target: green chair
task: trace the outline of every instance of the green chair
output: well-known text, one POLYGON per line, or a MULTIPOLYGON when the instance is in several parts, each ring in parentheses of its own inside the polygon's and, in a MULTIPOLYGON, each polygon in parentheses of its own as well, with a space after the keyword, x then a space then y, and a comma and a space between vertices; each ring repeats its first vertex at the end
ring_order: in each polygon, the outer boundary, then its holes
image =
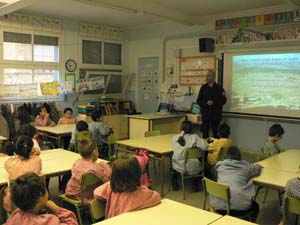
POLYGON ((290 222, 289 213, 294 214, 297 216, 294 224, 298 224, 298 222, 300 214, 300 199, 295 198, 287 195, 287 194, 284 195, 283 204, 283 223, 284 225, 293 224, 290 222))
MULTIPOLYGON (((204 151, 198 148, 187 148, 185 154, 185 161, 184 165, 185 169, 184 172, 179 173, 181 178, 181 182, 183 195, 183 199, 185 200, 185 188, 184 181, 187 179, 200 177, 204 177, 204 151), (200 173, 196 175, 189 175, 185 173, 186 169, 187 161, 191 159, 200 159, 200 157, 202 161, 201 163, 202 167, 200 173)), ((175 172, 172 168, 171 174, 171 178, 172 180, 173 173, 178 173, 176 170, 175 172)))
POLYGON ((105 217, 105 201, 99 200, 100 199, 95 199, 91 201, 89 206, 91 218, 92 219, 92 223, 96 223, 97 222, 105 217))
POLYGON ((78 152, 78 142, 84 139, 88 139, 91 140, 92 138, 92 133, 88 131, 86 132, 81 132, 76 134, 75 139, 75 152, 78 152))
MULTIPOLYGON (((162 134, 161 133, 160 130, 154 130, 150 131, 146 131, 144 134, 144 137, 158 136, 162 134)), ((152 159, 154 171, 154 174, 156 174, 156 167, 155 160, 153 157, 152 159)))
MULTIPOLYGON (((209 195, 217 197, 224 200, 225 201, 227 205, 226 212, 227 215, 230 215, 231 206, 230 205, 230 200, 231 196, 230 192, 230 188, 228 185, 216 182, 205 177, 202 179, 204 194, 205 198, 204 200, 203 209, 206 210, 216 213, 218 213, 214 208, 210 206, 207 210, 206 206, 207 200, 209 195)), ((251 211, 248 212, 241 216, 238 217, 242 219, 247 219, 250 221, 254 220, 252 218, 251 211)))
POLYGON ((211 206, 207 209, 206 206, 207 200, 210 194, 211 195, 217 197, 226 201, 227 205, 227 214, 229 214, 230 210, 230 189, 228 185, 222 184, 211 180, 205 177, 202 180, 203 185, 204 197, 204 202, 203 209, 206 210, 217 213, 216 212, 211 206))
POLYGON ((119 140, 119 136, 116 134, 111 134, 107 137, 108 151, 108 157, 109 161, 114 161, 112 160, 116 159, 115 148, 115 143, 119 140))
POLYGON ((88 189, 89 188, 96 187, 101 184, 101 182, 100 178, 96 176, 92 173, 87 173, 83 174, 80 182, 81 190, 81 195, 80 200, 77 200, 73 198, 69 197, 64 194, 58 196, 61 198, 61 206, 70 210, 74 212, 76 215, 78 219, 79 223, 79 225, 83 225, 83 223, 81 215, 81 211, 86 208, 89 207, 89 204, 85 204, 84 201, 84 190, 88 189))

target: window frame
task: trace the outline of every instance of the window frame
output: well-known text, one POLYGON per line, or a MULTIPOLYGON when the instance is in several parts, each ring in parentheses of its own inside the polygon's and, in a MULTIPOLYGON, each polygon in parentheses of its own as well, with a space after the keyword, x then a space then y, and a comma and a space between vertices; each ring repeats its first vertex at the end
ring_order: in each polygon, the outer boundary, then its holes
MULTIPOLYGON (((4 80, 4 69, 32 69, 32 74, 34 77, 34 70, 42 69, 57 70, 59 71, 59 78, 58 82, 63 81, 63 73, 64 65, 62 56, 64 51, 63 46, 63 34, 61 33, 42 31, 37 31, 30 29, 25 29, 19 30, 21 29, 8 28, 4 27, 0 32, 0 84, 4 85, 3 84, 4 80), (30 34, 32 38, 31 37, 32 53, 32 61, 14 60, 4 60, 3 58, 4 54, 3 50, 3 42, 4 42, 3 38, 4 32, 10 32, 17 33, 30 34), (59 55, 58 62, 48 62, 34 61, 34 35, 37 35, 53 37, 57 37, 58 39, 59 55)), ((0 100, 6 102, 14 102, 12 103, 23 101, 21 102, 28 101, 38 102, 41 101, 63 101, 63 95, 57 94, 59 95, 41 96, 36 96, 31 98, 27 98, 17 97, 19 98, 11 97, 0 97, 0 100)))
POLYGON ((86 69, 96 69, 115 70, 124 70, 124 64, 123 66, 124 58, 124 42, 122 41, 118 41, 105 39, 101 38, 85 36, 86 35, 80 35, 80 39, 79 54, 79 68, 86 69), (101 42, 101 64, 84 64, 82 61, 82 50, 83 46, 82 43, 84 40, 89 41, 96 41, 101 42), (119 44, 121 45, 121 65, 104 65, 104 44, 105 42, 119 44))

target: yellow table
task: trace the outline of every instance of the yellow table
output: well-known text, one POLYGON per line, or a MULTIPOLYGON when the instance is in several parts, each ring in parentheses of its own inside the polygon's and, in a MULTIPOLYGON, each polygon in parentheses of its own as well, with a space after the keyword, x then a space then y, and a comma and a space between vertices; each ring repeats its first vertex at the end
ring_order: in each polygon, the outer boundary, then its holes
POLYGON ((35 126, 38 131, 44 135, 46 139, 49 137, 54 139, 57 140, 58 147, 62 147, 61 142, 62 138, 65 137, 70 137, 73 129, 76 127, 76 124, 60 124, 53 127, 47 126, 35 126))
MULTIPOLYGON (((40 158, 41 156, 42 162, 42 174, 48 177, 57 176, 65 173, 71 170, 72 167, 75 160, 76 160, 82 157, 77 153, 76 153, 62 149, 52 149, 54 150, 49 150, 41 151, 40 158)), ((1 157, 0 160, 0 186, 6 183, 8 179, 8 175, 5 169, 4 170, 4 165, 5 161, 10 157, 1 157)), ((106 162, 108 161, 100 159, 97 161, 101 162, 100 161, 106 162)))
POLYGON ((224 216, 217 220, 209 224, 214 225, 254 225, 257 223, 254 223, 244 220, 234 217, 225 215, 226 216, 224 216))
POLYGON ((132 152, 137 150, 136 149, 144 148, 148 150, 150 154, 148 155, 151 157, 161 162, 160 169, 161 191, 160 190, 161 196, 163 196, 164 174, 164 160, 166 156, 171 156, 172 152, 173 152, 172 147, 172 142, 171 144, 172 137, 176 134, 168 134, 164 135, 148 137, 145 137, 133 139, 118 141, 117 140, 118 147, 116 148, 117 152, 116 152, 118 157, 118 151, 132 152), (127 147, 134 148, 134 150, 129 149, 129 150, 123 147, 127 147))
POLYGON ((180 203, 167 199, 163 199, 160 205, 149 208, 131 212, 125 213, 109 219, 96 223, 98 225, 132 225, 136 224, 143 225, 185 225, 183 224, 192 225, 203 225, 210 224, 214 221, 222 217, 221 215, 212 213, 204 210, 187 205, 180 203))
POLYGON ((279 154, 273 156, 259 162, 257 163, 263 166, 265 168, 271 168, 277 170, 291 172, 298 172, 300 168, 299 169, 300 163, 300 150, 292 149, 279 154))
POLYGON ((300 150, 292 149, 266 159, 258 162, 257 163, 263 166, 262 172, 260 176, 254 178, 254 183, 261 186, 278 190, 283 190, 288 180, 298 176, 299 169, 300 163, 300 150))
POLYGON ((129 139, 144 137, 144 133, 147 131, 158 130, 160 130, 161 134, 175 133, 179 133, 180 131, 180 126, 182 122, 186 119, 186 115, 185 114, 179 115, 175 115, 165 112, 158 112, 156 113, 142 114, 132 115, 128 116, 129 124, 129 139))

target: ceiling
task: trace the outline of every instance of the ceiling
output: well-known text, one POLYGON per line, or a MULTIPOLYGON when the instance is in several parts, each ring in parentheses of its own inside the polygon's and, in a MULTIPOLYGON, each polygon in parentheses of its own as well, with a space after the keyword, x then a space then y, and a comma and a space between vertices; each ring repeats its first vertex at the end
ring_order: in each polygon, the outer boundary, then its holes
POLYGON ((228 1, 220 0, 166 0, 18 0, 0 0, 0 15, 16 12, 29 13, 58 18, 66 18, 95 23, 112 26, 120 27, 129 29, 135 27, 150 24, 171 21, 187 25, 194 25, 206 23, 209 19, 216 18, 220 18, 244 16, 251 10, 280 11, 300 7, 297 3, 300 0, 232 0, 228 1))

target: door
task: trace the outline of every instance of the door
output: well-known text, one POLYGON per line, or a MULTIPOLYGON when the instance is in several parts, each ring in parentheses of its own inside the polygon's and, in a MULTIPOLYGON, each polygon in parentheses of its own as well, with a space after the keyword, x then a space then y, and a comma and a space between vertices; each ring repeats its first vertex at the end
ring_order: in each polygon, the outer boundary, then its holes
POLYGON ((143 113, 149 113, 156 112, 159 102, 159 57, 142 57, 138 59, 138 105, 139 110, 143 113))

